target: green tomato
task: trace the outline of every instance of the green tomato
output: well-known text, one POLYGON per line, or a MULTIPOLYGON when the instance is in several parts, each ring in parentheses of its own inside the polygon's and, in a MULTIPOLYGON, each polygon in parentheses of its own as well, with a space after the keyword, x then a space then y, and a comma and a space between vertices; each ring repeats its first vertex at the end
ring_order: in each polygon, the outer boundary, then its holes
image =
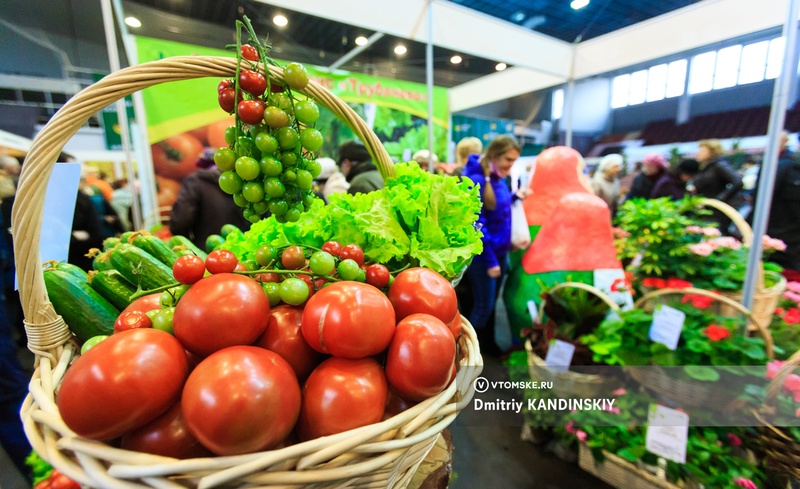
POLYGON ((339 276, 342 280, 350 281, 354 280, 358 277, 358 273, 361 269, 356 261, 351 259, 345 259, 340 262, 337 268, 337 272, 339 276))
POLYGON ((151 321, 151 323, 155 316, 161 309, 151 309, 153 310, 146 311, 145 313, 150 319, 151 321))
POLYGON ((236 173, 232 171, 225 171, 220 175, 218 183, 221 189, 226 193, 232 195, 239 193, 242 190, 243 182, 242 178, 236 173))
POLYGON ((266 200, 261 200, 261 201, 253 203, 253 211, 259 215, 259 216, 263 216, 269 209, 269 204, 266 200))
POLYGON ((244 180, 254 180, 260 175, 260 169, 259 162, 253 158, 248 156, 244 156, 237 159, 235 163, 235 172, 244 180))
POLYGON ((255 146, 263 153, 261 154, 270 155, 277 151, 279 145, 277 139, 268 132, 260 132, 255 138, 255 146))
POLYGON ((153 328, 156 329, 161 330, 174 335, 173 322, 173 318, 175 311, 175 307, 167 307, 162 309, 152 318, 153 328))
POLYGON ((290 277, 284 280, 280 285, 280 297, 283 302, 292 305, 299 305, 306 301, 309 295, 309 288, 305 281, 298 278, 290 277))
POLYGON ((302 211, 301 211, 294 207, 293 207, 287 211, 284 215, 288 223, 289 222, 297 222, 299 219, 301 215, 302 211))
POLYGON ((288 126, 290 122, 289 115, 278 107, 272 106, 268 106, 265 111, 263 119, 271 128, 275 129, 288 126))
POLYGON ((311 207, 314 201, 317 197, 316 196, 313 192, 309 192, 302 196, 302 203, 305 209, 306 208, 311 207))
POLYGON ((237 133, 236 126, 230 126, 225 129, 224 134, 224 138, 226 142, 230 145, 234 145, 232 144, 236 141, 237 133))
POLYGON ((247 220, 254 224, 260 221, 261 217, 254 209, 249 216, 248 215, 247 220))
POLYGON ((302 64, 296 62, 292 62, 284 68, 284 78, 286 82, 292 90, 302 90, 308 85, 309 79, 308 72, 302 64))
POLYGON ((298 121, 299 122, 305 125, 310 125, 315 123, 319 119, 320 113, 319 108, 315 102, 311 100, 304 100, 296 103, 295 106, 295 116, 298 121))
POLYGON ((269 105, 276 106, 288 112, 292 107, 292 103, 290 97, 284 92, 277 92, 270 95, 269 105))
POLYGON ((266 282, 262 283, 262 287, 267 295, 271 307, 275 307, 281 302, 280 287, 280 283, 274 282, 266 282))
POLYGON ((278 256, 277 250, 274 246, 267 244, 262 245, 256 250, 255 259, 258 264, 262 266, 267 266, 272 262, 276 261, 278 256))
POLYGON ((102 341, 109 337, 109 335, 97 335, 86 340, 81 348, 81 355, 85 354, 87 351, 102 341))
POLYGON ((274 177, 270 177, 265 180, 263 190, 269 197, 274 198, 279 198, 284 196, 285 192, 285 186, 278 178, 274 177))
POLYGON ((256 153, 256 147, 253 139, 249 137, 244 136, 240 136, 236 141, 235 150, 240 157, 245 156, 254 156, 256 153))
POLYGON ((214 157, 214 161, 218 168, 223 172, 233 170, 235 162, 237 158, 236 153, 232 149, 228 148, 218 148, 215 152, 214 157))
POLYGON ((313 179, 317 179, 321 172, 321 165, 318 161, 314 160, 305 160, 305 169, 311 174, 313 179))
POLYGON ((336 265, 335 258, 330 253, 323 251, 318 251, 313 253, 309 259, 309 269, 316 275, 328 275, 335 269, 336 265))
POLYGON ((311 173, 306 170, 298 170, 296 173, 297 177, 296 180, 296 184, 299 189, 303 191, 307 191, 311 189, 313 182, 313 178, 311 173))
POLYGON ((282 176, 282 179, 286 182, 294 182, 296 179, 297 175, 295 171, 293 170, 286 170, 282 176))
POLYGON ((206 251, 209 253, 225 242, 225 238, 220 235, 216 234, 212 234, 207 237, 205 245, 206 251))
POLYGON ((274 177, 279 175, 283 172, 283 167, 282 163, 273 157, 268 156, 261 159, 260 164, 260 169, 263 174, 267 177, 274 177))
MULTIPOLYGON (((258 135, 265 132, 266 131, 268 131, 269 127, 265 124, 264 123, 260 123, 250 128, 250 134, 252 138, 256 139, 258 135)), ((258 147, 257 143, 256 146, 258 147)))
POLYGON ((300 136, 294 128, 290 127, 283 127, 276 130, 275 135, 276 139, 277 139, 281 149, 291 149, 295 147, 300 140, 300 136))
POLYGON ((291 152, 286 152, 281 156, 280 160, 284 167, 291 167, 295 166, 298 162, 298 158, 296 154, 291 152))
POLYGON ((284 218, 283 221, 278 218, 282 218, 288 210, 289 206, 286 200, 280 199, 274 199, 269 202, 269 210, 272 215, 276 216, 276 220, 279 222, 286 222, 284 218))
POLYGON ((364 283, 365 281, 366 283, 366 274, 365 270, 359 267, 355 281, 364 283))
POLYGON ((248 206, 249 202, 245 199, 241 192, 240 192, 233 194, 233 200, 235 204, 239 207, 243 208, 248 206))
POLYGON ((227 238, 228 235, 234 232, 238 232, 241 233, 241 231, 236 225, 232 224, 226 224, 221 227, 221 229, 220 233, 223 237, 227 238))
POLYGON ((322 134, 319 130, 312 128, 306 128, 301 131, 299 138, 302 146, 312 153, 318 151, 322 147, 324 140, 322 134))
POLYGON ((248 182, 243 185, 242 194, 247 201, 253 203, 258 202, 263 200, 264 196, 264 188, 261 183, 257 182, 248 182))

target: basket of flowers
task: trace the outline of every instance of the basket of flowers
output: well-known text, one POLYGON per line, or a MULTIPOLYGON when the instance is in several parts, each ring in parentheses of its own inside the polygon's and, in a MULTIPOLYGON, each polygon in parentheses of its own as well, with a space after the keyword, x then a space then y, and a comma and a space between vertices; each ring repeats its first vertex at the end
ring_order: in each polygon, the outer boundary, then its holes
MULTIPOLYGON (((405 487, 441 433, 470 401, 482 363, 474 329, 458 314, 450 279, 419 265, 441 261, 441 270, 461 271, 474 253, 475 245, 448 241, 447 225, 429 226, 452 251, 446 258, 417 241, 404 266, 412 269, 390 275, 385 268, 364 271, 358 245, 338 255, 306 247, 287 259, 286 247, 251 251, 258 262, 251 270, 229 250, 219 249, 203 260, 196 251, 171 257, 172 267, 151 260, 158 251, 170 254, 150 239, 131 235, 111 249, 109 263, 123 265, 135 294, 122 297, 174 307, 162 324, 161 311, 152 316, 152 329, 142 301, 120 313, 105 301, 100 311, 72 301, 80 313, 67 323, 54 306, 87 292, 83 281, 57 295, 47 286, 64 272, 42 269, 39 251, 45 187, 62 147, 94 113, 123 97, 156 84, 205 77, 225 78, 219 89, 220 105, 233 111, 240 104, 229 147, 218 151, 217 165, 225 171, 219 183, 241 206, 250 221, 271 222, 270 229, 299 222, 303 214, 317 209, 306 185, 319 169, 312 155, 319 142, 308 100, 322 105, 347 124, 366 146, 385 181, 397 175, 391 159, 376 136, 349 106, 305 75, 302 65, 277 66, 265 57, 264 46, 250 30, 250 45, 237 41, 237 57, 174 57, 117 71, 72 97, 35 138, 22 173, 12 217, 17 274, 30 350, 36 355, 36 368, 21 412, 27 437, 38 454, 69 477, 90 487, 405 487), (331 298, 330 308, 362 311, 353 321, 388 323, 381 336, 390 341, 363 357, 352 351, 365 345, 328 336, 338 331, 328 316, 313 319, 322 364, 339 379, 343 368, 374 380, 367 392, 376 401, 367 409, 351 409, 345 419, 373 410, 376 416, 356 427, 326 430, 320 427, 333 419, 306 405, 312 383, 324 392, 325 382, 312 382, 316 368, 302 385, 294 365, 264 348, 253 346, 274 322, 293 316, 295 338, 313 300, 331 298), (395 318, 432 315, 386 297, 405 271, 418 292, 427 288, 435 298, 452 297, 448 322, 437 319, 435 328, 415 323, 408 331, 434 331, 449 360, 432 391, 389 383, 408 409, 388 408, 389 344, 398 339, 395 318), (131 448, 125 436, 156 421, 162 422, 160 433, 191 433, 195 451, 185 459, 131 448), (89 328, 101 313, 112 318, 114 335, 88 346, 89 328), (270 313, 275 293, 290 307, 279 317, 270 313), (242 337, 209 349, 199 343, 227 341, 231 334, 242 337), (211 374, 219 379, 216 386, 195 384, 211 374), (372 357, 386 352, 386 372, 372 357), (267 275, 289 276, 276 288, 267 275), (205 323, 215 325, 202 339, 198 335, 205 323), (259 330, 242 331, 257 321, 259 330), (203 321, 198 310, 213 314, 203 321), (142 254, 148 241, 153 254, 142 254), (227 415, 216 408, 225 403, 227 415), (261 220, 268 209, 273 217, 261 220)), ((374 206, 374 226, 388 226, 402 217, 384 195, 374 206)), ((354 200, 343 198, 336 212, 355 220, 354 200)), ((416 201, 417 215, 440 203, 416 201)))

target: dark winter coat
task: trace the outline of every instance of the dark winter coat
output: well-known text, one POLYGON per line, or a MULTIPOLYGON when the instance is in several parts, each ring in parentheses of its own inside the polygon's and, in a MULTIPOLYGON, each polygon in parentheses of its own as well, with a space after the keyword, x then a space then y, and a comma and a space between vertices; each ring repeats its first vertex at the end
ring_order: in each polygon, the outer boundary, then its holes
POLYGON ((681 200, 688 192, 685 183, 681 180, 679 176, 671 172, 665 172, 658 180, 653 188, 650 198, 656 199, 662 197, 669 197, 673 200, 681 200))
POLYGON ((636 198, 640 198, 649 199, 656 183, 664 174, 663 171, 655 175, 650 176, 640 173, 634 177, 631 187, 626 196, 626 200, 630 200, 636 198))
MULTIPOLYGON (((786 252, 776 252, 770 256, 770 261, 774 261, 784 267, 794 270, 800 270, 800 163, 795 155, 788 151, 783 151, 779 156, 774 188, 767 230, 767 234, 771 237, 780 239, 786 243, 787 247, 786 252)), ((754 202, 758 196, 754 194, 754 202)))
POLYGON ((383 188, 384 181, 376 167, 370 160, 354 164, 354 165, 348 173, 347 180, 350 184, 348 191, 349 194, 366 193, 383 188))
MULTIPOLYGON (((485 206, 482 208, 478 223, 483 236, 482 240, 484 248, 483 252, 474 259, 478 261, 484 261, 488 269, 499 265, 503 262, 511 247, 511 214, 512 194, 507 183, 496 174, 491 174, 491 183, 496 199, 496 210, 487 210, 485 206)), ((483 200, 483 186, 486 185, 484 173, 479 161, 480 155, 470 155, 462 175, 470 179, 481 187, 480 193, 483 200)))
POLYGON ((707 162, 693 180, 697 195, 719 200, 730 204, 734 196, 741 190, 743 186, 741 176, 724 160, 715 157, 707 162))

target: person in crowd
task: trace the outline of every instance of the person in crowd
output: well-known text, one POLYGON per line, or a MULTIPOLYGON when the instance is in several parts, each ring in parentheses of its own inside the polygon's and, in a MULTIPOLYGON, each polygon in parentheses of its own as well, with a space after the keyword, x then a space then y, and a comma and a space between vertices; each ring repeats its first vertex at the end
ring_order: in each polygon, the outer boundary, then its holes
POLYGON ((432 163, 434 174, 436 171, 438 163, 439 165, 439 160, 436 154, 431 155, 428 149, 418 150, 412 157, 412 161, 413 160, 418 163, 421 168, 427 171, 429 171, 431 167, 431 158, 433 161, 433 165, 432 163))
POLYGON ((344 175, 349 186, 347 192, 351 194, 362 193, 366 193, 383 188, 384 184, 383 179, 372 161, 369 153, 365 147, 359 141, 350 141, 341 145, 339 149, 339 158, 338 165, 341 172, 344 175))
POLYGON ((133 202, 133 195, 129 187, 127 179, 123 178, 114 182, 112 185, 114 192, 109 203, 116 213, 119 219, 120 227, 125 231, 131 231, 133 227, 131 220, 131 209, 133 202))
POLYGON ((242 210, 234 202, 230 195, 224 193, 220 188, 218 182, 221 172, 218 167, 213 166, 209 168, 202 168, 190 174, 183 179, 177 198, 172 208, 170 216, 169 227, 171 233, 188 237, 198 248, 205 249, 207 238, 213 234, 219 234, 223 224, 233 224, 244 232, 249 230, 251 223, 243 217, 242 210))
MULTIPOLYGON (((696 157, 701 169, 692 181, 696 195, 719 200, 736 208, 742 202, 737 202, 737 198, 740 194, 743 185, 741 177, 722 156, 724 152, 720 141, 716 139, 708 139, 699 141, 699 149, 696 157)), ((715 211, 709 219, 719 224, 719 228, 724 234, 730 223, 729 219, 719 211, 715 211)))
POLYGON ((521 150, 519 144, 512 136, 502 135, 491 142, 483 155, 471 155, 468 159, 463 175, 480 186, 480 194, 483 205, 478 222, 482 229, 484 249, 482 253, 474 258, 466 273, 472 288, 473 305, 469 315, 470 322, 477 330, 482 350, 490 354, 500 354, 499 349, 495 341, 493 323, 488 320, 493 316, 500 285, 507 266, 506 260, 511 247, 511 207, 513 200, 530 196, 530 190, 525 187, 513 195, 506 180, 515 161, 519 158, 521 150))
POLYGON ((456 162, 457 166, 450 174, 454 176, 461 176, 470 155, 477 154, 481 154, 483 148, 483 144, 479 138, 475 137, 465 137, 457 143, 455 151, 456 162))
POLYGON ((642 161, 637 161, 634 165, 634 169, 631 171, 620 177, 620 193, 626 198, 632 187, 634 179, 641 173, 642 169, 642 161))
POLYGON ((89 184, 91 180, 92 167, 83 167, 80 188, 90 199, 95 209, 95 213, 101 221, 101 228, 103 235, 103 239, 117 235, 124 231, 121 221, 115 209, 111 206, 110 201, 106 199, 101 188, 96 185, 89 184))
POLYGON ((8 155, 0 155, 0 201, 9 197, 15 195, 17 183, 20 172, 20 164, 18 159, 8 155))
POLYGON ((331 158, 323 157, 316 160, 320 163, 321 169, 320 174, 315 182, 317 194, 327 203, 329 203, 329 196, 336 193, 346 193, 349 188, 349 184, 344 175, 340 172, 336 162, 331 158))
POLYGON ((92 269, 92 258, 85 256, 92 248, 101 248, 103 240, 108 237, 104 228, 105 223, 97 211, 98 207, 93 200, 95 196, 104 201, 101 196, 94 194, 94 190, 88 185, 86 172, 82 172, 76 200, 68 257, 68 262, 78 266, 88 272, 92 269))
POLYGON ((93 188, 108 202, 111 200, 114 190, 112 185, 105 179, 105 175, 96 167, 84 167, 87 174, 86 179, 86 185, 93 188))
POLYGON ((592 189, 595 194, 603 199, 609 207, 612 220, 616 214, 617 207, 620 196, 620 183, 618 177, 623 165, 623 157, 618 154, 610 154, 603 157, 592 179, 592 189))
POLYGON ((641 172, 634 178, 629 191, 626 196, 626 200, 637 198, 649 199, 656 183, 661 177, 665 175, 669 167, 667 160, 660 154, 653 153, 645 156, 642 162, 641 172))
POLYGON ((664 172, 655 184, 651 193, 650 198, 654 199, 664 197, 668 197, 674 200, 680 200, 688 194, 687 184, 692 180, 699 170, 699 163, 693 159, 685 159, 673 170, 668 170, 664 172))

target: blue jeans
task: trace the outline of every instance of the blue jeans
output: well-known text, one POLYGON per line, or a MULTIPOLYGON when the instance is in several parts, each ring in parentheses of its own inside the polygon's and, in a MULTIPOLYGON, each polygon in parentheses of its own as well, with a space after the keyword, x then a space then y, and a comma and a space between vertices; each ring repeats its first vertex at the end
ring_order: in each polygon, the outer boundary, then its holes
POLYGON ((470 282, 473 298, 472 310, 469 315, 469 321, 476 330, 481 330, 485 328, 490 318, 494 312, 499 287, 506 270, 506 261, 504 256, 500 261, 501 271, 500 277, 496 278, 489 277, 487 273, 488 268, 487 263, 481 260, 474 260, 466 272, 470 282))

